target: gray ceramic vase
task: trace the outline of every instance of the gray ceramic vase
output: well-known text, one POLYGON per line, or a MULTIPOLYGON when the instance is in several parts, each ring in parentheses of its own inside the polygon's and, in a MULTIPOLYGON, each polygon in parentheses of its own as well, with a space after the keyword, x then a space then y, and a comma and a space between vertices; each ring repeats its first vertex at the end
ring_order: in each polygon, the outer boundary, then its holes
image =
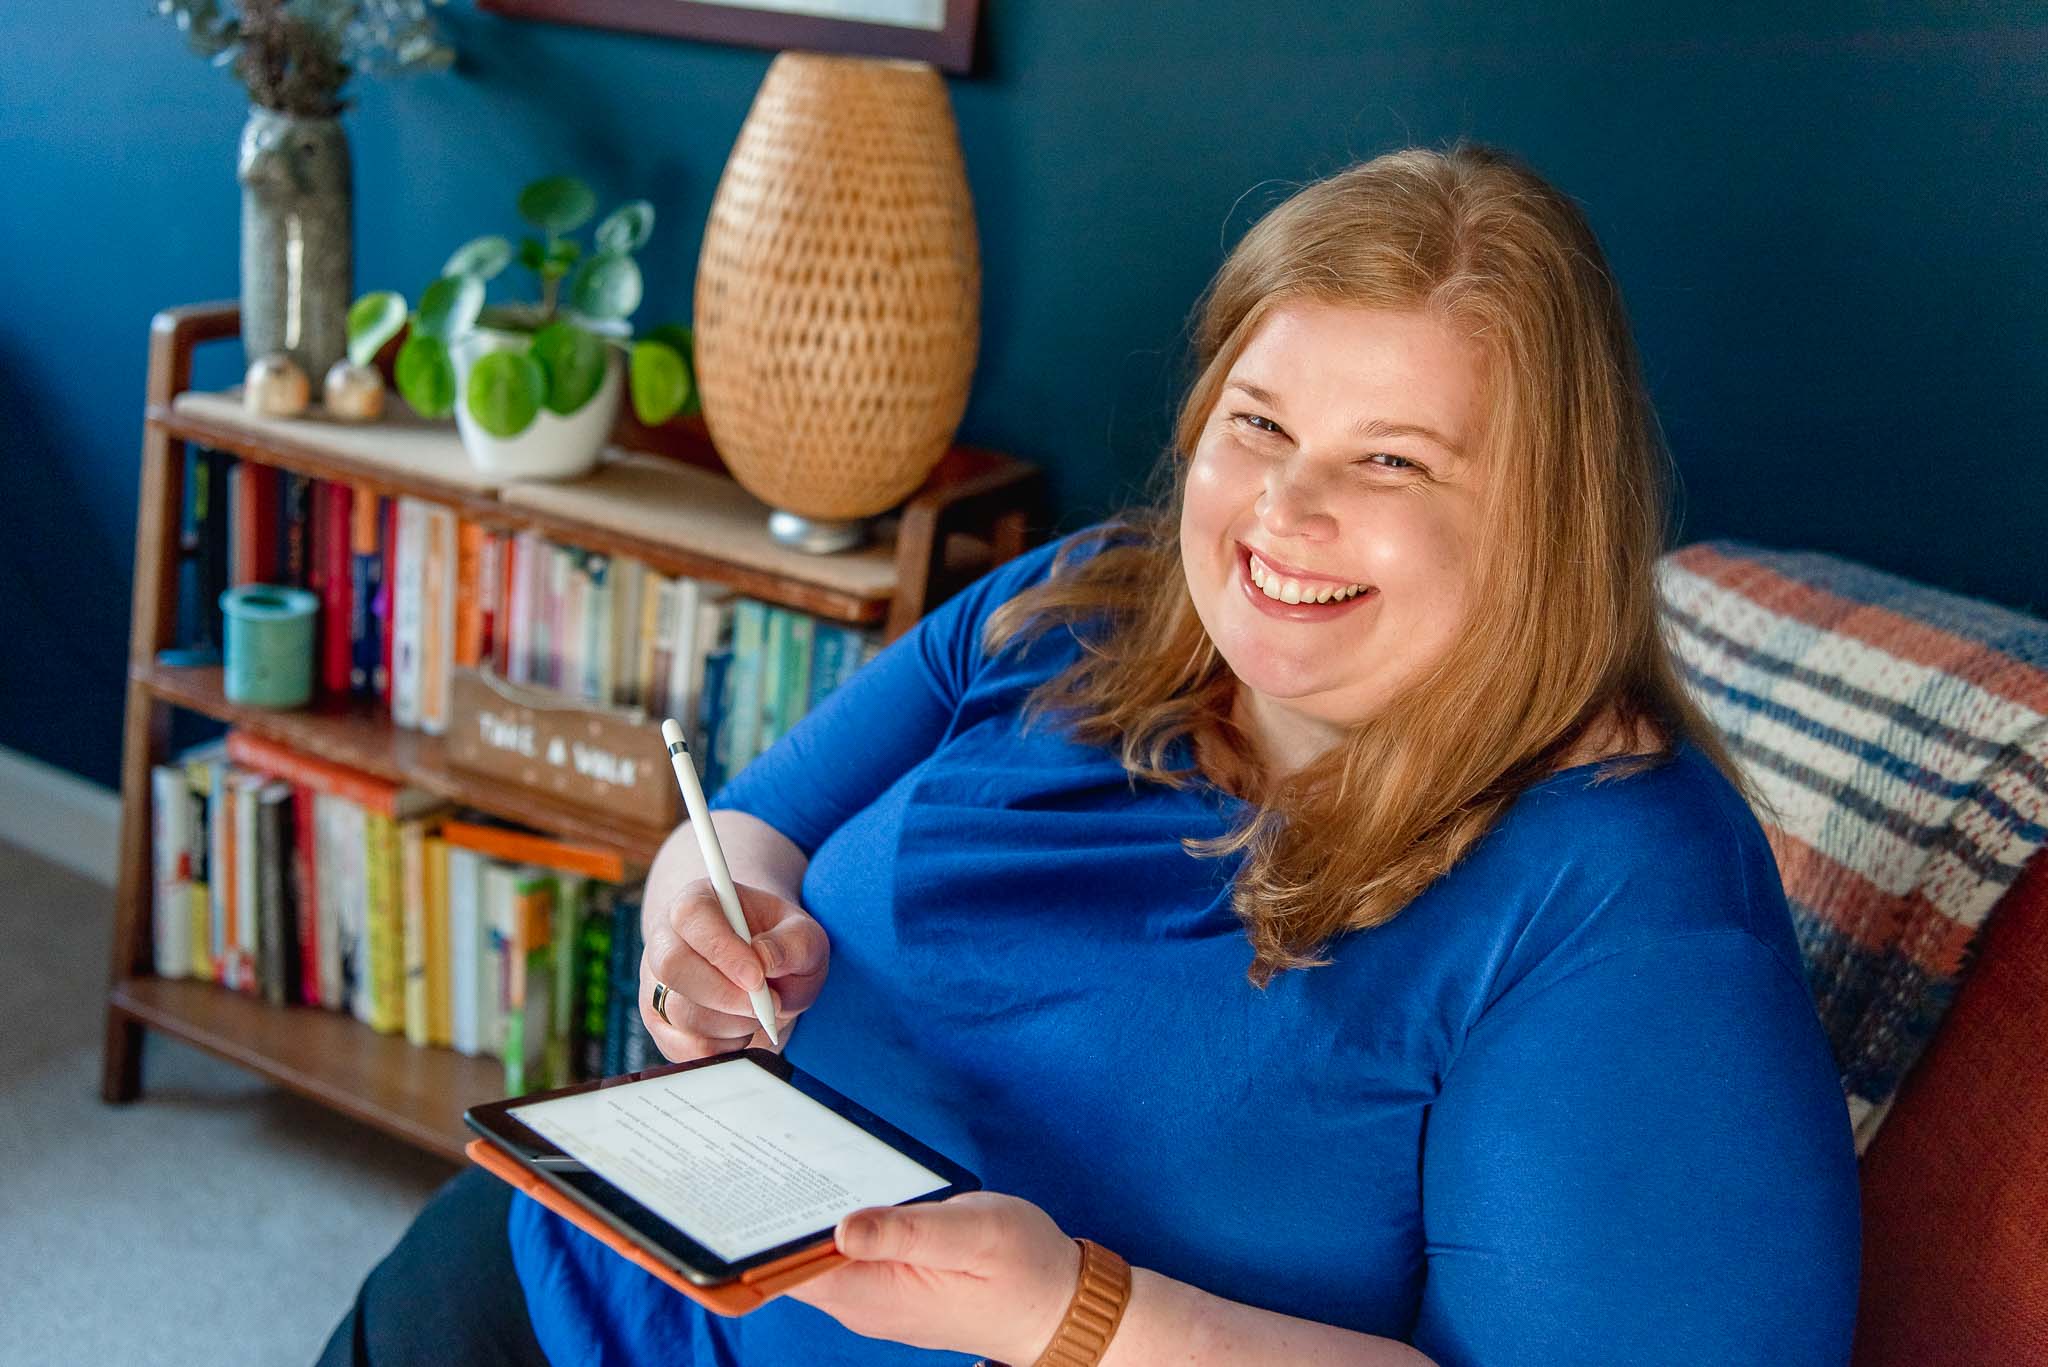
POLYGON ((307 373, 316 391, 327 369, 346 354, 346 316, 352 290, 352 187, 348 144, 339 119, 296 116, 252 106, 241 140, 238 175, 242 188, 241 263, 241 333, 249 361, 277 352, 288 352, 307 373))

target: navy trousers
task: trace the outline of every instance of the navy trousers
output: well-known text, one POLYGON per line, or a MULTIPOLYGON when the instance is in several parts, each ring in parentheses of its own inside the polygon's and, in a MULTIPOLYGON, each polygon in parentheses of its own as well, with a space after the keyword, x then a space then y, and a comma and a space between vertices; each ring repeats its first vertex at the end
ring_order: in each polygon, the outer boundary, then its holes
POLYGON ((506 1232, 512 1187, 474 1166, 442 1185, 385 1258, 367 1276, 352 1307, 334 1330, 316 1367, 549 1367, 531 1328, 525 1298, 513 1265, 506 1232))

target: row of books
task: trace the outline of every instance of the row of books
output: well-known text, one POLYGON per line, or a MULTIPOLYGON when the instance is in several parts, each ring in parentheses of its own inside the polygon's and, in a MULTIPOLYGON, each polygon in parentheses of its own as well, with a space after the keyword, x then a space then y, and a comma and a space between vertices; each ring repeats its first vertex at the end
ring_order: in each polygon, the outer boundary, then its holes
POLYGON ((579 700, 644 708, 693 728, 693 747, 705 758, 707 789, 748 763, 880 648, 875 635, 740 596, 725 586, 658 571, 640 561, 556 542, 537 532, 485 527, 438 503, 310 477, 197 448, 187 462, 181 583, 182 639, 203 652, 221 640, 217 598, 225 587, 258 581, 308 589, 320 600, 315 677, 321 695, 377 700, 400 725, 439 735, 448 725, 453 670, 482 666, 513 682, 545 687, 579 700))
POLYGON ((641 895, 636 873, 617 856, 513 828, 456 809, 427 793, 341 768, 238 729, 154 770, 154 966, 158 976, 200 978, 271 1002, 343 1010, 380 1032, 503 1061, 507 1095, 641 1066, 657 1058, 636 1009, 641 895))

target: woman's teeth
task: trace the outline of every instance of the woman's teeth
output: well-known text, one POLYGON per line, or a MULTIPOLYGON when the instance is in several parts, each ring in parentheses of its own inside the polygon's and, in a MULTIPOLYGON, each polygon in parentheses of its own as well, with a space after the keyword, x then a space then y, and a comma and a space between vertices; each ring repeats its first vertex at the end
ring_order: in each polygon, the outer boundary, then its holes
POLYGON ((1248 555, 1251 580, 1268 598, 1291 604, 1340 602, 1366 591, 1366 586, 1359 584, 1336 587, 1328 585, 1305 586, 1298 580, 1271 572, 1256 555, 1248 555))

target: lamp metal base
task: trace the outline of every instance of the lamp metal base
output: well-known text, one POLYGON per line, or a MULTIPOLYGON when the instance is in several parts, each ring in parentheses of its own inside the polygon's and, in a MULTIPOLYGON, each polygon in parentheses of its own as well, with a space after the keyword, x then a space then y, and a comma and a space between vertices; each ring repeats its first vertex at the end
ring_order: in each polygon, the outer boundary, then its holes
POLYGON ((768 535, 779 544, 809 554, 829 554, 856 548, 866 543, 869 537, 869 520, 860 518, 841 520, 814 519, 781 510, 771 510, 767 523, 768 535))

